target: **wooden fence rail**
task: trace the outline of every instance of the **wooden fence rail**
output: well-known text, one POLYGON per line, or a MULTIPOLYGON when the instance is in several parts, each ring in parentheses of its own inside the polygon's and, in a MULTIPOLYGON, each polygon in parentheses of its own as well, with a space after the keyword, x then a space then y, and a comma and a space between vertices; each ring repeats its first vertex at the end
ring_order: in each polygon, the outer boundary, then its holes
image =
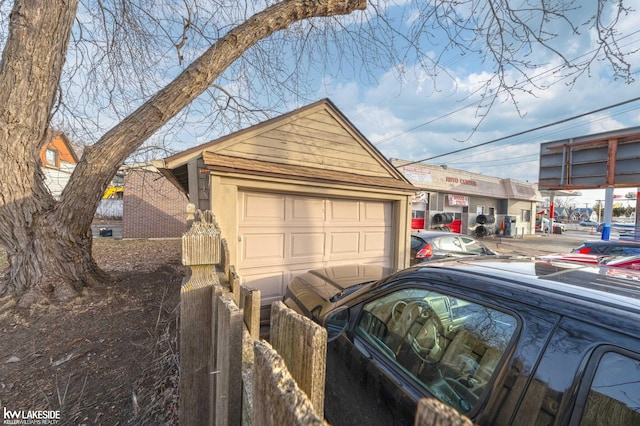
MULTIPOLYGON (((183 263, 189 270, 181 286, 180 319, 180 346, 179 419, 182 426, 223 425, 325 425, 323 415, 327 336, 324 328, 288 308, 281 302, 272 304, 270 338, 271 344, 260 340, 260 291, 240 284, 240 278, 229 263, 228 248, 213 215, 209 213, 195 212, 189 229, 182 237, 183 263)), ((436 401, 420 401, 415 425, 444 425, 456 418, 457 412, 436 401)), ((472 423, 457 422, 452 424, 466 426, 472 423)))

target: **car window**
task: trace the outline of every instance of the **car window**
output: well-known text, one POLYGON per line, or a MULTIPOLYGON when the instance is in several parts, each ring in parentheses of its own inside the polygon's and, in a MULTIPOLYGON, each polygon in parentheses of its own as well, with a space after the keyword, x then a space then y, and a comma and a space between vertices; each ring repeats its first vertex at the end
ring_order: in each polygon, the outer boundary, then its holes
POLYGON ((579 425, 584 426, 609 425, 623 426, 640 425, 640 360, 617 352, 606 352, 600 359, 586 399, 585 407, 579 425))
POLYGON ((459 252, 463 251, 458 236, 445 236, 447 237, 442 237, 437 240, 437 245, 440 249, 448 251, 459 252))
POLYGON ((420 249, 425 243, 425 242, 422 238, 415 236, 411 236, 411 249, 416 251, 420 249))
POLYGON ((356 328, 356 333, 376 348, 377 352, 414 380, 417 386, 443 402, 463 413, 470 413, 479 403, 482 395, 517 328, 517 320, 514 316, 474 302, 424 289, 402 289, 367 303, 356 328))
POLYGON ((476 254, 485 254, 484 248, 480 242, 471 238, 462 236, 461 235, 460 239, 465 252, 476 254))
POLYGON ((617 247, 615 254, 612 250, 612 254, 620 255, 625 256, 640 255, 640 247, 622 246, 621 247, 617 247))

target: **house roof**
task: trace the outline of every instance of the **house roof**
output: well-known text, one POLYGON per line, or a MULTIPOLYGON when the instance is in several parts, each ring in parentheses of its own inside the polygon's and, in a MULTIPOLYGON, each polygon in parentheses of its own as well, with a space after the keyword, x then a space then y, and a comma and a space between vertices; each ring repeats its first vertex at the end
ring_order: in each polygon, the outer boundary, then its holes
POLYGON ((166 158, 157 165, 167 177, 186 191, 188 187, 186 165, 191 160, 202 159, 206 170, 225 172, 240 172, 244 174, 277 177, 350 184, 408 191, 416 189, 356 128, 337 108, 329 99, 323 99, 317 102, 166 158))
POLYGON ((252 175, 280 177, 287 176, 291 178, 306 181, 333 183, 348 182, 357 186, 376 187, 388 189, 402 189, 414 192, 416 188, 409 183, 399 181, 391 177, 365 176, 356 174, 302 166, 288 165, 234 157, 205 152, 203 157, 207 170, 226 172, 233 172, 252 175))
POLYGON ((45 165, 44 157, 46 149, 50 147, 55 148, 58 152, 61 160, 69 163, 76 164, 78 163, 79 159, 66 135, 61 131, 49 129, 46 134, 44 140, 45 141, 41 148, 40 153, 43 163, 45 165))

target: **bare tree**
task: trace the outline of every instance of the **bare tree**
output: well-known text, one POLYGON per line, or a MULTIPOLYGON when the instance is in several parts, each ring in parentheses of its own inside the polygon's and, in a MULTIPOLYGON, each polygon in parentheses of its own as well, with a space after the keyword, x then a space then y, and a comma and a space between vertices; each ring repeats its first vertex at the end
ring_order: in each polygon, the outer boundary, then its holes
POLYGON ((620 44, 615 22, 629 11, 621 1, 600 0, 585 16, 579 2, 518 2, 517 10, 506 0, 445 0, 400 2, 401 7, 387 0, 373 1, 367 6, 366 0, 202 1, 98 0, 15 0, 11 3, 0 0, 0 35, 4 44, 0 75, 0 242, 7 252, 10 267, 0 285, 0 293, 14 294, 23 305, 46 300, 65 300, 76 296, 85 287, 98 282, 104 277, 92 258, 90 224, 103 192, 122 163, 150 137, 154 146, 162 146, 167 134, 192 119, 221 131, 252 123, 284 107, 286 99, 306 100, 317 76, 343 76, 372 81, 381 65, 393 66, 399 78, 415 62, 433 79, 448 69, 443 59, 448 52, 475 56, 494 72, 484 85, 487 108, 500 96, 528 89, 520 81, 542 85, 528 76, 537 65, 531 58, 534 51, 559 60, 564 77, 577 78, 597 60, 607 60, 615 75, 630 80, 629 49, 620 44), (73 138, 89 143, 60 199, 55 201, 44 185, 37 155, 52 122, 74 130, 73 138), (597 33, 596 43, 588 55, 570 59, 563 50, 565 30, 579 39, 581 31, 597 33))

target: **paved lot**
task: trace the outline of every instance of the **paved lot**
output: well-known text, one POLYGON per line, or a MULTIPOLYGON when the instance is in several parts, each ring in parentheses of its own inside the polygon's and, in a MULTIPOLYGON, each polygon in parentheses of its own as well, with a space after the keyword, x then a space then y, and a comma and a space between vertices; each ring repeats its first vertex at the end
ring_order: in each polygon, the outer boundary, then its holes
POLYGON ((596 240, 600 239, 600 234, 587 229, 571 229, 563 234, 545 234, 525 235, 524 238, 512 238, 496 236, 492 237, 487 237, 482 240, 488 247, 503 255, 530 256, 544 255, 554 253, 567 253, 581 244, 586 240, 596 240))

